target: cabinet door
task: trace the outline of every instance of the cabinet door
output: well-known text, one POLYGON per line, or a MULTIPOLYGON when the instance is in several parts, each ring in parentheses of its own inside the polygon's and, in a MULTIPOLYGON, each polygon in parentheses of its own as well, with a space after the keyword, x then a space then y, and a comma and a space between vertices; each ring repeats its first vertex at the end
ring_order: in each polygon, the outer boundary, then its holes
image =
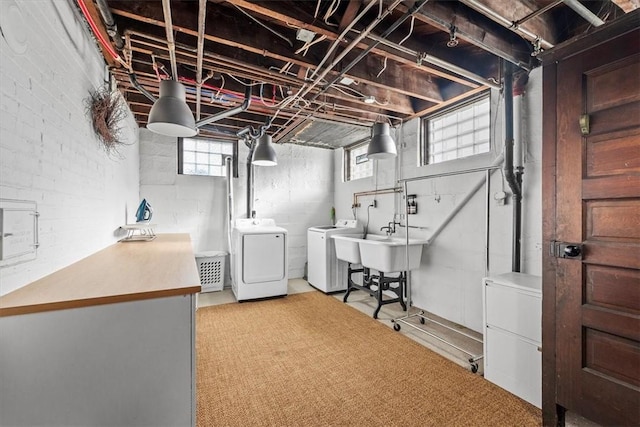
POLYGON ((486 287, 486 321, 488 325, 497 326, 504 330, 509 331, 538 343, 541 343, 541 299, 540 295, 517 290, 512 288, 494 284, 488 280, 486 287))
POLYGON ((538 407, 541 407, 542 380, 541 375, 541 354, 538 350, 538 345, 508 332, 493 328, 487 327, 485 337, 486 344, 485 363, 485 378, 538 407))

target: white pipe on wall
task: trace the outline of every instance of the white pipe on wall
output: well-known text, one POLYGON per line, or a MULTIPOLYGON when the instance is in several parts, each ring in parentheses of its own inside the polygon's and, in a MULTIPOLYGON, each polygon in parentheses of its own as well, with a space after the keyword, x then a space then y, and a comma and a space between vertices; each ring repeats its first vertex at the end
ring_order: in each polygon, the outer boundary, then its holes
POLYGON ((232 167, 233 161, 232 157, 226 157, 225 160, 226 173, 227 185, 227 209, 228 225, 227 236, 229 252, 232 253, 232 233, 234 212, 233 205, 233 165, 232 167))
POLYGON ((523 167, 523 153, 524 153, 522 137, 523 132, 522 128, 523 120, 523 114, 522 110, 523 106, 523 96, 521 95, 516 97, 515 95, 513 105, 514 103, 514 128, 513 132, 514 142, 514 152, 513 150, 514 162, 513 160, 514 167, 523 167))

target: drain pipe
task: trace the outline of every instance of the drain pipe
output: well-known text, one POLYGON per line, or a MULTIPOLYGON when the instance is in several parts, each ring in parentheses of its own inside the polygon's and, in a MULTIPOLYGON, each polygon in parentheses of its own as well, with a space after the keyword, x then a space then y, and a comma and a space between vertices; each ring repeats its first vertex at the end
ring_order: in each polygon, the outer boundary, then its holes
POLYGON ((246 165, 247 165, 247 184, 246 217, 251 218, 255 217, 255 211, 253 210, 254 190, 254 179, 252 158, 255 150, 256 144, 256 140, 251 138, 251 142, 245 141, 245 142, 249 148, 246 165))
POLYGON ((229 250, 229 252, 232 253, 232 237, 233 219, 234 213, 233 198, 233 166, 232 164, 233 160, 231 156, 227 156, 229 157, 225 157, 225 163, 227 183, 227 207, 228 225, 227 223, 228 231, 227 235, 229 250))
POLYGON ((522 182, 522 167, 518 167, 516 172, 514 172, 514 125, 513 102, 513 67, 509 62, 503 61, 505 71, 504 76, 505 134, 504 157, 504 168, 505 178, 513 194, 513 220, 512 253, 512 272, 520 272, 521 268, 521 220, 522 214, 521 210, 522 198, 521 184, 522 182))

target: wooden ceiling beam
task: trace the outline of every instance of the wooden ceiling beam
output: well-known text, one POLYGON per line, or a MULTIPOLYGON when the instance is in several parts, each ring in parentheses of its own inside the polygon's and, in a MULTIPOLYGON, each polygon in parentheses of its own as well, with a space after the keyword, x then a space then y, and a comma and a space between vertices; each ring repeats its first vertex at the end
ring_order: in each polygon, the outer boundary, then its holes
MULTIPOLYGON (((346 75, 357 81, 361 81, 369 85, 397 92, 403 95, 422 99, 433 102, 439 102, 442 98, 436 85, 429 85, 429 73, 418 66, 414 61, 403 58, 401 63, 410 64, 416 68, 416 73, 424 76, 418 84, 411 80, 388 82, 384 76, 377 78, 371 75, 371 70, 365 65, 359 64, 346 75)), ((271 45, 271 49, 267 50, 250 44, 256 41, 247 39, 240 31, 233 34, 226 33, 221 37, 210 34, 205 35, 206 40, 246 52, 244 54, 236 51, 235 56, 236 61, 242 61, 248 64, 255 62, 255 58, 250 58, 248 54, 258 55, 271 58, 284 63, 291 63, 303 68, 314 68, 315 64, 300 56, 293 56, 291 52, 275 45, 271 45)), ((164 22, 158 17, 142 16, 126 10, 114 9, 113 14, 160 27, 164 27, 164 22)), ((176 18, 173 22, 174 29, 185 34, 196 37, 198 32, 179 25, 180 20, 176 18)), ((477 88, 477 84, 464 81, 468 86, 477 88)), ((214 31, 224 31, 223 26, 219 25, 214 31)), ((389 60, 389 67, 394 66, 393 62, 389 60)), ((333 72, 329 74, 335 76, 338 72, 333 72)), ((209 56, 206 51, 205 58, 209 56)), ((344 59, 348 60, 349 56, 344 59)))
MULTIPOLYGON (((302 28, 324 36, 330 41, 336 41, 340 35, 335 32, 317 25, 307 23, 299 19, 290 12, 284 13, 274 10, 278 5, 279 2, 268 2, 271 8, 267 8, 257 3, 252 3, 245 0, 227 0, 223 5, 231 4, 240 7, 245 10, 253 12, 280 26, 289 30, 292 28, 302 28)), ((438 77, 453 81, 471 87, 477 87, 477 85, 448 72, 435 68, 427 66, 421 66, 416 63, 417 58, 409 58, 387 49, 376 47, 370 53, 381 56, 405 65, 412 65, 422 72, 438 77)), ((355 46, 359 49, 364 50, 368 48, 369 44, 364 42, 360 42, 355 46)), ((350 41, 345 38, 344 42, 350 41)))
MULTIPOLYGON (((329 89, 323 94, 332 99, 328 102, 336 102, 332 100, 351 102, 364 102, 365 95, 375 96, 377 101, 386 105, 385 109, 391 112, 404 115, 409 115, 414 113, 410 99, 402 94, 399 94, 395 91, 389 90, 389 86, 377 85, 375 86, 364 83, 357 86, 355 90, 347 88, 340 89, 334 88, 329 89), (362 92, 365 94, 360 97, 357 92, 362 92), (354 94, 349 97, 349 93, 354 94)), ((168 55, 160 55, 156 52, 156 58, 167 60, 169 59, 168 55)), ((192 62, 181 60, 180 62, 196 66, 192 62)), ((405 73, 406 80, 411 78, 411 73, 405 73)), ((319 93, 320 88, 315 88, 311 93, 319 93)), ((181 53, 178 48, 176 55, 181 58, 181 53)), ((424 81, 422 85, 432 84, 430 81, 424 81)), ((235 88, 237 92, 242 93, 242 88, 235 88)), ((370 106, 363 105, 363 109, 369 109, 370 106)), ((269 76, 261 76, 267 81, 269 76)), ((238 77, 244 77, 241 75, 234 73, 238 77)), ((231 81, 232 88, 235 82, 231 81)), ((134 47, 134 51, 138 50, 134 47)))
POLYGON ((613 0, 611 1, 615 4, 626 13, 632 12, 634 10, 640 8, 640 0, 613 0))
MULTIPOLYGON (((525 17, 540 8, 527 2, 515 1, 517 2, 506 2, 503 0, 482 0, 482 3, 490 9, 496 12, 508 20, 515 22, 525 17)), ((534 17, 524 23, 520 24, 520 27, 528 30, 553 44, 557 44, 558 40, 558 36, 551 21, 551 15, 545 14, 534 17)))
MULTIPOLYGON (((531 69, 534 61, 530 55, 532 45, 510 31, 499 26, 486 19, 458 2, 429 2, 415 15, 416 19, 449 33, 451 24, 456 27, 456 36, 470 43, 526 69, 531 69)), ((397 10, 404 11, 408 10, 407 5, 401 4, 397 10)))

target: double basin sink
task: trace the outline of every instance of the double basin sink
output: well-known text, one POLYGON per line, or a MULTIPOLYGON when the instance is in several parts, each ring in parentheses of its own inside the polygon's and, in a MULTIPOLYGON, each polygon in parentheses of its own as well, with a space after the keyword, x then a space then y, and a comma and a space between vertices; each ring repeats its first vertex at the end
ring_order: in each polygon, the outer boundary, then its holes
POLYGON ((382 272, 397 272, 417 269, 420 265, 423 246, 429 241, 409 238, 408 245, 404 237, 391 237, 380 235, 368 235, 364 238, 354 235, 338 235, 331 236, 334 240, 337 258, 353 264, 358 264, 382 272), (405 246, 408 250, 408 266, 405 246))

